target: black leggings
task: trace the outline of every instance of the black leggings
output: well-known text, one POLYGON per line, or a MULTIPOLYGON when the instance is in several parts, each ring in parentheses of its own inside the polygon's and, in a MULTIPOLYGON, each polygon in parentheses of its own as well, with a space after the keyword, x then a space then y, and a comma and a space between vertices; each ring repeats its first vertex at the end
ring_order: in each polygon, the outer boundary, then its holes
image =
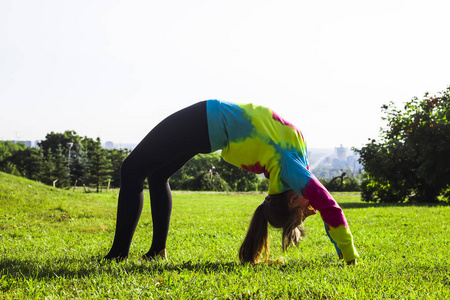
POLYGON ((168 179, 194 156, 199 153, 210 153, 211 149, 208 132, 206 109, 206 102, 202 101, 175 113, 165 119, 152 130, 147 135, 123 162, 121 169, 121 186, 119 194, 116 228, 114 241, 111 249, 105 258, 110 259, 119 259, 127 257, 132 239, 141 214, 143 203, 143 180, 148 179, 150 192, 153 227, 152 245, 145 257, 153 257, 160 251, 165 248, 169 227, 172 204, 172 197, 168 179))

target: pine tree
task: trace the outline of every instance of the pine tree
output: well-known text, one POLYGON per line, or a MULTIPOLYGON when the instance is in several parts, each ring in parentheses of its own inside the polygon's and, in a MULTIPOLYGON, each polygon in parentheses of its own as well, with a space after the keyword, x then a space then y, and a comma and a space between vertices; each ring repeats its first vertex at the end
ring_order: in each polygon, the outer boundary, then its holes
POLYGON ((52 171, 52 177, 53 177, 55 181, 57 178, 56 186, 59 187, 64 187, 69 185, 69 171, 67 163, 67 158, 60 144, 59 144, 53 157, 53 163, 54 167, 52 171))
POLYGON ((110 175, 112 166, 110 161, 107 156, 107 151, 101 147, 101 143, 99 137, 95 142, 91 144, 88 150, 88 156, 89 160, 88 165, 89 181, 95 184, 97 192, 100 192, 100 188, 102 184, 112 177, 110 175))

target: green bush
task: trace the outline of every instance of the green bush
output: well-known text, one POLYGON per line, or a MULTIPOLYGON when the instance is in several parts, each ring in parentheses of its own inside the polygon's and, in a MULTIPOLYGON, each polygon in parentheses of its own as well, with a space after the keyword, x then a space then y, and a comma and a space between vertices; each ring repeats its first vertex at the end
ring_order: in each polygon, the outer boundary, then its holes
POLYGON ((423 99, 414 98, 405 104, 403 110, 397 109, 393 103, 382 106, 385 116, 386 126, 381 132, 381 141, 372 140, 361 149, 357 151, 366 173, 362 186, 362 196, 364 201, 383 202, 401 202, 405 201, 424 202, 436 202, 440 199, 449 200, 450 176, 450 86, 438 96, 430 97, 426 93, 423 99))

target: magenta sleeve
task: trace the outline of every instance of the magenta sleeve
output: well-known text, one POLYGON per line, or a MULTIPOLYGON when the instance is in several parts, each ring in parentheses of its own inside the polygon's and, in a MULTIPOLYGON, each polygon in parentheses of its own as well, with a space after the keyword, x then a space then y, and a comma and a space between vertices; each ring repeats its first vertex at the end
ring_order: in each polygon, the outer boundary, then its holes
POLYGON ((301 191, 303 196, 310 201, 310 205, 321 213, 322 218, 324 222, 333 227, 337 227, 343 225, 348 228, 348 225, 346 219, 342 210, 338 204, 332 196, 320 182, 318 179, 312 176, 309 180, 304 189, 301 191))

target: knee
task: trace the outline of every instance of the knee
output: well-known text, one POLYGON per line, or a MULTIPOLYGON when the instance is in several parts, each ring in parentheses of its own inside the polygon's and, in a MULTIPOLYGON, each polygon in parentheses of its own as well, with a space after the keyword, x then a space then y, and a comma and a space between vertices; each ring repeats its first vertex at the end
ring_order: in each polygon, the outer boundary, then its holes
POLYGON ((145 179, 145 175, 141 175, 143 172, 141 167, 139 167, 139 163, 135 162, 132 158, 128 157, 123 161, 120 171, 121 181, 121 186, 126 185, 143 183, 145 179))
POLYGON ((149 186, 156 186, 154 185, 164 186, 169 185, 169 178, 158 172, 152 174, 147 178, 149 186))
POLYGON ((132 161, 128 156, 122 163, 120 170, 121 176, 123 178, 125 178, 133 174, 135 170, 135 167, 132 165, 134 165, 132 161))

